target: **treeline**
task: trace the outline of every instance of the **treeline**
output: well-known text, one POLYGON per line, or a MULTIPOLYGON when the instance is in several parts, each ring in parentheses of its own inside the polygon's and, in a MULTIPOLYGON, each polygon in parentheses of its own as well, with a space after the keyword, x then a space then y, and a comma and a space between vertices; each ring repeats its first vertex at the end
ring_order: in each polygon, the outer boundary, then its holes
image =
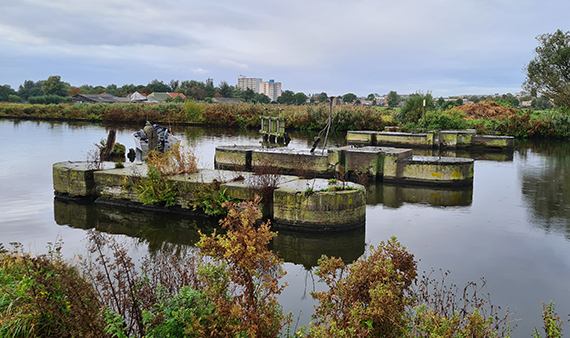
MULTIPOLYGON (((0 102, 13 102, 17 103, 26 102, 34 104, 48 104, 69 102, 71 97, 81 94, 98 94, 107 93, 119 97, 126 97, 130 94, 137 92, 144 94, 150 94, 154 92, 172 92, 184 94, 187 98, 200 101, 218 97, 239 99, 244 102, 269 104, 274 103, 296 105, 308 103, 309 99, 303 92, 296 93, 286 89, 279 98, 274 102, 266 95, 258 93, 251 89, 242 90, 235 86, 229 85, 226 81, 222 81, 215 87, 214 80, 210 78, 205 81, 187 80, 172 80, 167 83, 156 79, 145 85, 126 84, 120 87, 115 84, 105 86, 94 86, 86 84, 79 87, 73 86, 66 82, 62 81, 60 76, 51 76, 46 80, 35 81, 27 80, 16 90, 9 85, 0 86, 0 102)), ((328 98, 327 93, 322 93, 312 100, 312 102, 325 102, 328 98)))

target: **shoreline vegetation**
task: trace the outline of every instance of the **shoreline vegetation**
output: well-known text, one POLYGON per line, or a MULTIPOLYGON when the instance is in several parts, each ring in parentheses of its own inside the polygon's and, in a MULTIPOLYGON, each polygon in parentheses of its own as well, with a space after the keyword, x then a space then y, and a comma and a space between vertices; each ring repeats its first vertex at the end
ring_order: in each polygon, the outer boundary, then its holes
MULTIPOLYGON (((277 116, 286 118, 286 128, 305 131, 322 129, 327 123, 329 114, 329 104, 304 105, 298 106, 243 103, 200 103, 190 100, 181 103, 177 102, 151 104, 131 103, 74 104, 68 103, 42 105, 38 104, 0 103, 0 118, 44 120, 79 121, 111 123, 135 123, 140 124, 149 121, 174 125, 198 125, 237 128, 260 128, 260 116, 277 116)), ((452 108, 448 110, 432 109, 424 113, 421 107, 409 107, 393 108, 368 106, 338 105, 332 109, 333 127, 338 131, 357 130, 381 130, 398 127, 400 131, 460 129, 476 129, 478 134, 499 134, 524 138, 534 137, 563 139, 570 137, 570 116, 563 110, 536 111, 516 109, 503 102, 483 101, 452 108)))

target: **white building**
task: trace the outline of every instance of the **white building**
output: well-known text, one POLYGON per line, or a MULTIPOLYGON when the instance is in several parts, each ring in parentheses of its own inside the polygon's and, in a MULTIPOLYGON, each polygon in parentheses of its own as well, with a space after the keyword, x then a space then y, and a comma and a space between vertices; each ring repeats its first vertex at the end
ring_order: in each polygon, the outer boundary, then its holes
POLYGON ((239 75, 238 77, 238 81, 237 86, 238 88, 244 91, 248 89, 248 88, 253 90, 254 92, 259 93, 260 91, 260 85, 263 79, 259 78, 247 78, 243 75, 239 75))
POLYGON ((272 101, 276 101, 278 97, 282 95, 282 89, 281 82, 276 82, 272 79, 264 83, 261 78, 248 78, 243 75, 239 75, 238 80, 237 87, 242 90, 252 89, 255 93, 264 94, 269 97, 272 101))
POLYGON ((267 95, 272 101, 276 101, 278 97, 282 94, 281 82, 276 82, 272 79, 267 82, 261 82, 260 84, 260 88, 259 93, 267 95))

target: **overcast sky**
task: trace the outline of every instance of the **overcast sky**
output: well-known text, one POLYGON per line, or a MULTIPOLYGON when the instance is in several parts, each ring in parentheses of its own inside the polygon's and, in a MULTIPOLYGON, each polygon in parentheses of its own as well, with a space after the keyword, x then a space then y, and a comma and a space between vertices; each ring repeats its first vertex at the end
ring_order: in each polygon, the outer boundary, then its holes
POLYGON ((0 0, 0 84, 9 84, 15 89, 26 80, 41 80, 56 74, 72 85, 147 84, 155 78, 168 83, 171 79, 204 81, 212 77, 217 86, 221 80, 235 86, 239 74, 281 82, 283 89, 310 94, 324 91, 331 95, 340 95, 350 92, 363 96, 373 93, 385 94, 394 89, 400 94, 431 91, 435 97, 468 94, 517 93, 525 79, 523 68, 533 57, 539 34, 570 30, 570 0, 397 0, 305 1, 243 0, 161 0, 0 0))

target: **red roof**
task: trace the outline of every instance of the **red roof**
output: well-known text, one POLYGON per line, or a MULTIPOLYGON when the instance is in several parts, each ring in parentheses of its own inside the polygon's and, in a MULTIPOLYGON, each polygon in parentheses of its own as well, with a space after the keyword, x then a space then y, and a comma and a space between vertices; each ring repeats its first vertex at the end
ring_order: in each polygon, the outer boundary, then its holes
POLYGON ((175 98, 179 96, 183 99, 186 99, 185 95, 181 93, 166 93, 168 94, 173 98, 175 98))

